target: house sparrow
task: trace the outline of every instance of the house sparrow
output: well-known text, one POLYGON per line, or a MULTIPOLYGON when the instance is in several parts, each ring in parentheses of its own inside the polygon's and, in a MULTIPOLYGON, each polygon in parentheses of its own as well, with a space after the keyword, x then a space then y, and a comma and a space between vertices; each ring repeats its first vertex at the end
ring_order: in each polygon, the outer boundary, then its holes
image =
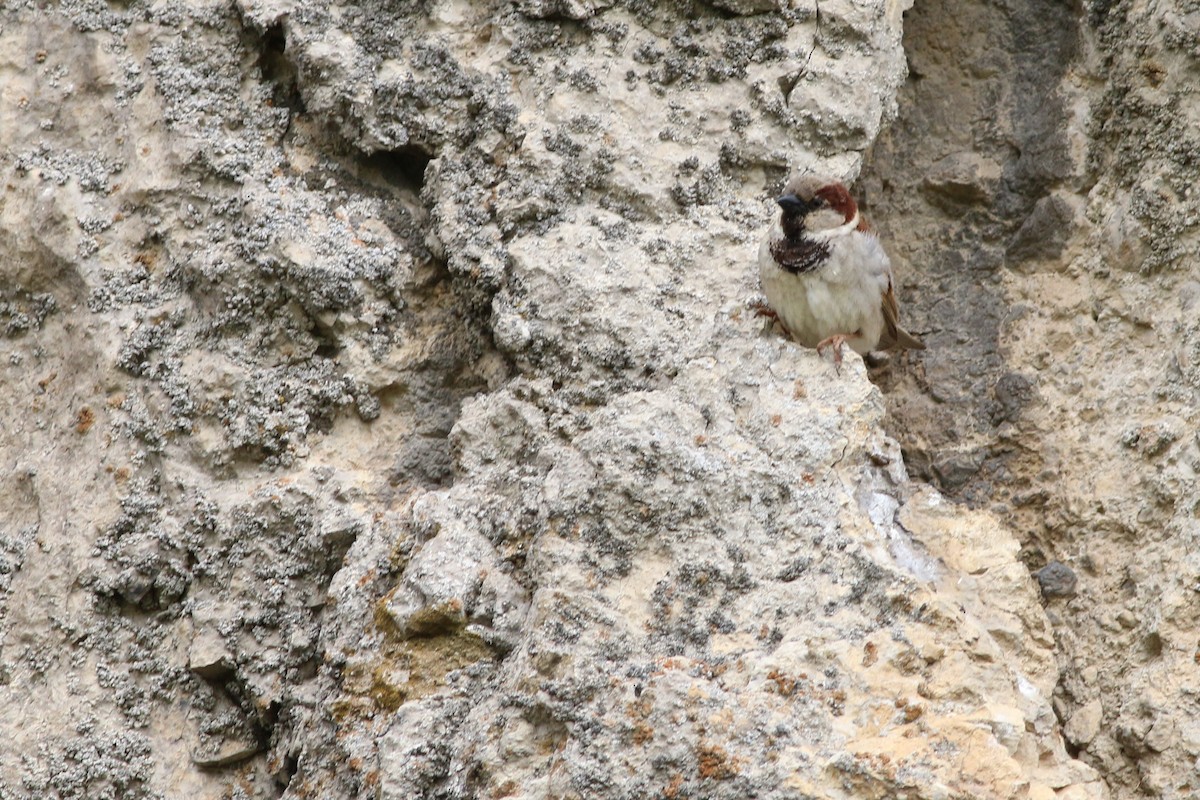
POLYGON ((783 212, 767 234, 759 250, 760 280, 768 303, 757 305, 759 314, 777 319, 793 339, 822 353, 828 347, 834 347, 834 363, 840 366, 844 343, 862 356, 873 350, 897 348, 924 349, 926 345, 900 327, 890 262, 877 238, 860 214, 846 187, 839 182, 802 175, 791 179, 777 201, 783 212))

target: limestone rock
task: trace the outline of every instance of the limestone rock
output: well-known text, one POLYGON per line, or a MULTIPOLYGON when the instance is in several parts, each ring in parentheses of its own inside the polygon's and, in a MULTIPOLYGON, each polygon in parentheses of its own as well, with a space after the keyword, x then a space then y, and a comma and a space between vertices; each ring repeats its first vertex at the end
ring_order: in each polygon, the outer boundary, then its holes
POLYGON ((1103 716, 1103 706, 1101 700, 1095 699, 1084 705, 1074 712, 1064 727, 1064 736, 1074 745, 1079 748, 1086 748, 1093 740, 1099 732, 1103 716))
POLYGON ((1196 27, 1177 9, 1083 10, 1025 0, 1012 7, 861 0, 621 3, 586 0, 333 4, 267 2, 6 4, 0 15, 0 326, 5 470, 0 485, 0 791, 6 798, 91 797, 854 797, 1102 798, 1142 787, 1167 797, 1191 780, 1200 737, 1183 675, 1193 667, 1199 325, 1196 321, 1194 146, 1186 127, 1196 27), (932 346, 881 365, 850 355, 840 371, 752 315, 754 253, 783 178, 802 169, 852 181, 894 258, 905 315, 932 346), (1088 592, 1043 607, 1030 566, 1069 562, 1088 592))

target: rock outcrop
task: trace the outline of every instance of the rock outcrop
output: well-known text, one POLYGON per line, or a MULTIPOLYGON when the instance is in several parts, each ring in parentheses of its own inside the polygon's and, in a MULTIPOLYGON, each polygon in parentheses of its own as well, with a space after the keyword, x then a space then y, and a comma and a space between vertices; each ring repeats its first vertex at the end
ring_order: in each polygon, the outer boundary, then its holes
POLYGON ((1184 673, 1194 667, 1192 567, 1199 346, 1190 133, 1170 124, 1192 110, 1189 18, 1102 4, 1080 11, 1039 0, 963 4, 960 16, 892 0, 624 2, 573 0, 336 5, 240 0, 233 3, 7 3, 0 12, 0 323, 4 346, 0 558, 0 798, 474 797, 1087 798, 1187 795, 1198 745, 1184 673), (869 367, 851 353, 840 372, 753 315, 754 255, 783 177, 804 168, 856 181, 897 262, 905 317, 932 347, 869 367))

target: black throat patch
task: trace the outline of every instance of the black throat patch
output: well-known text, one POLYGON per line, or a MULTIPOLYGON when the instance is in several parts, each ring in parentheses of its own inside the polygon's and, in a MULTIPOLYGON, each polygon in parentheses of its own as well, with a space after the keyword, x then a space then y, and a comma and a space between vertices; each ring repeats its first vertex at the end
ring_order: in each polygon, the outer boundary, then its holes
POLYGON ((770 252, 779 267, 790 274, 804 274, 815 270, 829 257, 830 247, 829 242, 805 237, 804 215, 797 210, 785 209, 781 216, 781 227, 785 238, 770 244, 770 252))
POLYGON ((791 274, 802 274, 814 271, 828 258, 831 246, 828 242, 805 237, 801 235, 795 238, 786 237, 770 244, 769 248, 772 256, 781 269, 791 274))

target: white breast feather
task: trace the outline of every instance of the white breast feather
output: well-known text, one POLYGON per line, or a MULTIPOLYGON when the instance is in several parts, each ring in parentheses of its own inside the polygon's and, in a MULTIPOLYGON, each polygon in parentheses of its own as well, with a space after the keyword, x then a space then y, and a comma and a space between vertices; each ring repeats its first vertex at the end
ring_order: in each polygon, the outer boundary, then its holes
POLYGON ((883 332, 882 296, 891 278, 890 262, 876 236, 854 230, 858 223, 856 218, 842 226, 819 233, 830 244, 830 256, 818 269, 810 273, 793 275, 781 269, 770 254, 770 243, 784 237, 778 221, 774 223, 762 243, 759 254, 760 279, 768 302, 797 341, 810 347, 835 334, 860 334, 846 340, 853 350, 863 355, 876 347, 883 332))

